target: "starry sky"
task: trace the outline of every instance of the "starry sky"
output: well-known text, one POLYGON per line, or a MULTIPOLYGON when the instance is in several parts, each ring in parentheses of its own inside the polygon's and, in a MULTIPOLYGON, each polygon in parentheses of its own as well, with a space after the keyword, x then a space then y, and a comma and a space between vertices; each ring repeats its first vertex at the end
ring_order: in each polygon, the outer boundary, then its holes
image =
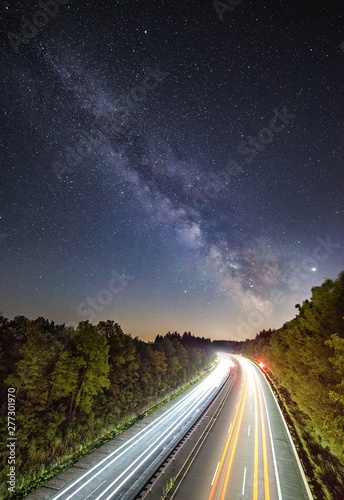
POLYGON ((338 1, 289 1, 261 2, 254 0, 184 2, 157 0, 90 1, 32 2, 14 0, 1 3, 2 46, 1 65, 0 310, 9 319, 20 314, 34 319, 39 316, 70 325, 88 319, 94 323, 111 318, 119 323, 125 331, 148 341, 172 329, 218 339, 239 340, 252 337, 263 328, 277 328, 296 315, 295 304, 308 298, 312 287, 344 270, 344 150, 344 8, 338 1))

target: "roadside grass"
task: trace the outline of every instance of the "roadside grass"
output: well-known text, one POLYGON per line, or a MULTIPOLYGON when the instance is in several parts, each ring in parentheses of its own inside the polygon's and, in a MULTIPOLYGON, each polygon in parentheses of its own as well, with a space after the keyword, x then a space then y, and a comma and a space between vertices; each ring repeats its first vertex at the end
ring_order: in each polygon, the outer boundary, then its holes
POLYGON ((163 493, 160 500, 164 500, 166 499, 168 494, 171 490, 173 487, 175 483, 175 477, 170 477, 165 486, 163 489, 163 493))

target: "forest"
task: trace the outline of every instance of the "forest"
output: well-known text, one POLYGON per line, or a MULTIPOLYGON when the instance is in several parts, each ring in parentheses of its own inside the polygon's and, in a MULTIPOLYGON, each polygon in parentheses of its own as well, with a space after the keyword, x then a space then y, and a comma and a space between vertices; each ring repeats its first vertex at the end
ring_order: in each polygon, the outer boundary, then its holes
MULTIPOLYGON (((0 378, 5 381, 0 394, 1 400, 2 422, 7 421, 7 409, 15 409, 16 467, 16 489, 11 498, 22 498, 33 486, 37 486, 41 478, 45 479, 80 458, 80 454, 90 450, 121 431, 146 414, 149 409, 189 383, 210 367, 214 361, 215 355, 210 339, 194 337, 189 331, 181 335, 176 332, 156 337, 154 342, 146 342, 125 333, 118 324, 110 320, 93 325, 87 321, 81 322, 75 328, 56 324, 41 317, 33 321, 19 315, 11 321, 0 315, 0 378), (11 394, 11 406, 8 402, 8 388, 15 389, 11 394)), ((0 477, 1 484, 0 497, 6 499, 9 493, 5 485, 9 471, 8 454, 2 454, 0 477)), ((8 430, 2 426, 1 435, 2 442, 7 442, 8 430)))
MULTIPOLYGON (((101 444, 147 414, 150 409, 172 396, 212 366, 216 351, 222 350, 244 355, 265 363, 267 375, 282 405, 307 474, 319 488, 313 487, 314 498, 344 499, 344 421, 344 271, 335 280, 327 279, 322 285, 312 288, 311 298, 296 306, 296 317, 277 330, 265 330, 245 342, 229 341, 213 341, 193 336, 189 331, 181 335, 177 331, 157 336, 153 342, 146 342, 125 333, 118 324, 110 320, 93 325, 87 321, 79 323, 77 327, 58 325, 43 318, 31 320, 19 315, 11 321, 0 315, 0 377, 5 383, 0 390, 2 421, 6 421, 8 405, 8 388, 15 388, 16 430, 16 470, 17 474, 16 495, 10 498, 23 498, 23 494, 101 444)), ((1 485, 5 485, 8 471, 7 457, 3 453, 0 472, 1 485)), ((0 436, 5 443, 9 433, 3 426, 0 436)), ((0 498, 7 498, 7 489, 1 489, 0 498)))
POLYGON ((242 353, 266 364, 267 373, 280 389, 280 395, 289 409, 292 418, 301 438, 300 446, 307 451, 318 483, 328 485, 330 492, 325 496, 318 496, 317 498, 344 499, 344 319, 344 271, 334 280, 328 279, 320 286, 312 288, 311 298, 300 304, 296 304, 297 316, 277 330, 262 331, 253 339, 247 339, 242 346, 242 353))

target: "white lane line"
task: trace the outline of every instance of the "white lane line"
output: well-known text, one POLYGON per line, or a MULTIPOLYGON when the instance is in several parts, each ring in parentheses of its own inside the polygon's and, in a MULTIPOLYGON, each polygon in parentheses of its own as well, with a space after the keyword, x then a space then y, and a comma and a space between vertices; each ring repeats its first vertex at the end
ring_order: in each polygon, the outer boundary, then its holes
POLYGON ((236 409, 238 408, 238 403, 237 402, 235 410, 236 409))
POLYGON ((229 435, 232 425, 233 422, 232 421, 228 430, 228 433, 229 435))
POLYGON ((84 500, 86 500, 96 491, 107 481, 105 480, 96 488, 86 497, 85 498, 84 500))
POLYGON ((245 491, 246 475, 246 468, 245 466, 244 473, 243 482, 242 491, 242 495, 244 495, 245 491))
MULTIPOLYGON (((313 497, 307 480, 296 449, 280 407, 270 385, 267 381, 264 374, 263 377, 275 402, 289 438, 296 460, 298 464, 301 475, 303 479, 305 488, 306 488, 309 499, 313 500, 313 497)), ((274 464, 278 479, 277 486, 278 488, 279 500, 282 500, 282 495, 281 490, 276 459, 271 428, 269 415, 266 401, 265 397, 260 380, 259 381, 262 391, 263 399, 266 410, 267 420, 269 429, 270 437, 272 444, 272 448, 274 464)))
MULTIPOLYGON (((266 417, 269 431, 269 435, 270 439, 273 461, 275 472, 275 476, 278 496, 278 500, 282 500, 282 494, 281 490, 279 474, 276 457, 273 437, 272 432, 269 415, 267 404, 262 385, 260 379, 257 374, 257 371, 253 370, 255 378, 258 383, 260 387, 260 391, 262 395, 264 404, 266 417)), ((272 390, 267 380, 263 377, 272 394, 272 390)), ((278 404, 276 399, 275 399, 277 407, 279 408, 278 404)))
POLYGON ((153 436, 147 443, 147 444, 151 442, 156 436, 157 435, 153 435, 153 436))
POLYGON ((250 411, 252 411, 252 404, 250 404, 250 411))
POLYGON ((213 478, 212 483, 211 481, 211 486, 213 486, 215 479, 220 463, 220 461, 219 461, 216 468, 213 478))
POLYGON ((248 438, 250 435, 250 424, 248 427, 248 438))
MULTIPOLYGON (((279 405, 275 395, 272 390, 264 375, 264 378, 268 385, 271 394, 275 401, 287 434, 288 434, 291 446, 294 452, 294 455, 298 464, 300 472, 304 482, 304 485, 307 491, 309 500, 313 500, 313 496, 308 483, 305 473, 301 464, 300 459, 295 447, 293 439, 290 434, 287 424, 285 420, 281 409, 279 405)), ((271 439, 272 439, 271 425, 270 424, 269 414, 267 413, 269 428, 271 439)), ((276 459, 274 446, 272 446, 273 455, 274 459, 274 465, 276 459)), ((267 405, 265 400, 264 391, 263 393, 263 397, 266 410, 267 412, 267 405)), ((277 463, 275 469, 277 470, 277 463)), ((282 498, 282 492, 281 494, 281 500, 282 498)), ((279 482, 278 485, 279 487, 279 482)))

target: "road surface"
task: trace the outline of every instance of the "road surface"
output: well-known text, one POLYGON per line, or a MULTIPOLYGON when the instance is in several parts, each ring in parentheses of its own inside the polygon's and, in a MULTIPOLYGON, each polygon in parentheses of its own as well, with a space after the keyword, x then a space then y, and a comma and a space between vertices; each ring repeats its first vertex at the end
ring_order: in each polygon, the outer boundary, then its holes
POLYGON ((312 496, 306 482, 293 444, 277 403, 261 370, 250 361, 240 356, 233 356, 238 365, 237 377, 231 392, 216 422, 201 449, 176 492, 169 497, 175 500, 240 500, 246 499, 259 500, 310 500, 312 496))

